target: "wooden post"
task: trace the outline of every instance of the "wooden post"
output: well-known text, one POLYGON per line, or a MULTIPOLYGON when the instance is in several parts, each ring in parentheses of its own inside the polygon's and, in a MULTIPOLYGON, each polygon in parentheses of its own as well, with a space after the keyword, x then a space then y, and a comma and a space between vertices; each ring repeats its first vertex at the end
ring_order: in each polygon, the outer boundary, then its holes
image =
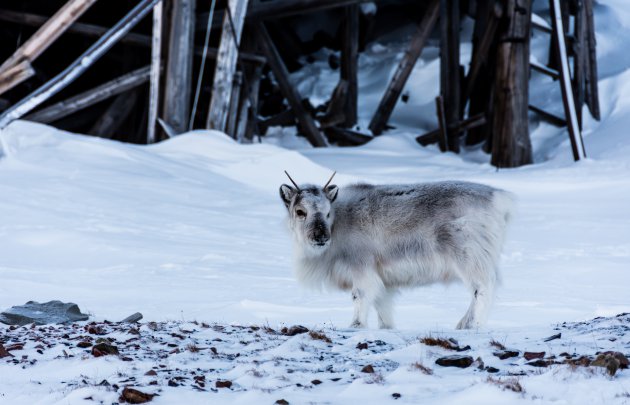
POLYGON ((35 74, 35 72, 31 65, 29 61, 24 60, 1 72, 0 75, 0 94, 2 94, 16 86, 22 82, 35 74))
POLYGON ((358 98, 358 81, 357 77, 358 65, 359 25, 359 5, 354 4, 346 7, 343 38, 343 44, 340 75, 340 79, 347 82, 347 89, 344 110, 344 118, 343 127, 353 127, 357 122, 358 98))
POLYGON ((138 90, 132 90, 117 96, 100 118, 87 133, 99 137, 111 139, 117 134, 115 133, 129 116, 138 99, 138 90))
POLYGON ((254 135, 258 130, 258 110, 260 86, 260 82, 262 74, 262 66, 258 65, 254 67, 253 72, 249 78, 248 82, 250 86, 246 100, 247 102, 247 113, 245 123, 246 123, 243 134, 242 139, 249 141, 253 140, 254 135))
POLYGON ((235 139, 237 139, 237 135, 236 133, 238 126, 238 121, 240 109, 240 96, 243 79, 243 73, 240 71, 236 71, 234 74, 232 86, 232 93, 230 97, 230 104, 227 119, 226 128, 225 132, 230 136, 235 139))
POLYGON ((411 72, 425 45, 427 40, 435 25, 439 14, 439 0, 432 0, 428 7, 406 52, 399 64, 395 73, 391 80, 389 85, 382 98, 368 127, 374 135, 378 135, 382 133, 401 94, 405 84, 411 72))
POLYGON ((146 141, 148 145, 156 142, 156 134, 160 91, 159 86, 160 82, 162 37, 163 25, 163 1, 160 0, 153 9, 152 47, 151 52, 150 82, 149 97, 149 106, 147 126, 147 136, 146 141))
POLYGON ((230 102, 235 75, 237 58, 241 36, 248 4, 248 0, 228 0, 228 6, 227 11, 224 16, 223 25, 219 49, 219 54, 215 70, 211 101, 207 121, 206 127, 226 132, 227 117, 230 107, 230 102))
POLYGON ((176 133, 187 132, 190 112, 190 104, 192 88, 192 67, 194 44, 194 38, 195 0, 174 0, 172 4, 168 51, 164 97, 163 119, 176 133))
POLYGON ((50 123, 60 119, 80 110, 88 107, 113 96, 120 94, 145 83, 149 80, 150 72, 150 67, 147 66, 116 78, 92 89, 81 93, 26 116, 25 119, 43 123, 50 123))
POLYGON ((460 121, 462 117, 461 110, 461 79, 460 56, 460 20, 459 1, 447 0, 440 0, 440 93, 443 98, 445 111, 444 113, 448 130, 448 150, 459 153, 459 134, 450 129, 455 124, 460 121))
POLYGON ((491 162, 494 166, 501 168, 521 166, 532 162, 532 150, 529 135, 528 117, 529 49, 531 25, 531 0, 507 0, 505 11, 506 27, 500 34, 497 57, 493 123, 492 157, 491 162))
MULTIPOLYGON (((4 128, 13 121, 23 116, 64 88, 82 74, 108 50, 150 12, 153 7, 159 0, 141 0, 131 11, 68 67, 59 74, 9 109, 0 114, 0 130, 4 128)), ((0 134, 0 140, 5 154, 11 153, 4 141, 4 139, 0 134)))
POLYGON ((585 95, 586 103, 593 117, 597 120, 601 120, 601 115, 599 103, 598 88, 598 70, 596 54, 596 42, 593 11, 593 0, 583 0, 585 16, 587 50, 585 53, 585 95))
POLYGON ((11 57, 0 66, 1 73, 22 61, 32 62, 44 51, 77 19, 97 0, 69 0, 66 4, 51 17, 42 27, 17 49, 11 57))
POLYGON ((275 77, 284 96, 289 103, 296 117, 300 124, 302 130, 307 138, 313 146, 328 146, 327 142, 312 118, 304 108, 300 94, 290 81, 289 74, 265 27, 260 22, 255 25, 258 39, 259 39, 261 48, 275 77))
POLYGON ((442 152, 446 152, 449 150, 448 137, 448 130, 445 115, 444 101, 441 95, 436 98, 436 111, 438 119, 438 123, 439 133, 438 139, 439 147, 442 152))

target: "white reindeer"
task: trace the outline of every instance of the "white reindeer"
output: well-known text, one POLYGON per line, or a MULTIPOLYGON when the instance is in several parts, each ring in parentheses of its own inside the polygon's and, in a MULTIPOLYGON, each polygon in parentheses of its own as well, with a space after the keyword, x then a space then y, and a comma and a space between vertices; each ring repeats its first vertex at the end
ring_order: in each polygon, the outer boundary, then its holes
POLYGON ((366 327, 369 308, 375 306, 380 328, 393 328, 392 298, 400 288, 461 280, 473 295, 469 309, 457 325, 458 329, 476 328, 484 323, 499 280, 498 262, 514 200, 511 193, 480 184, 455 181, 407 185, 380 185, 358 184, 340 188, 330 184, 334 174, 324 187, 309 185, 298 186, 285 171, 295 188, 285 184, 280 187, 280 195, 288 210, 289 222, 295 241, 296 274, 299 280, 309 286, 338 288, 351 291, 354 304, 354 315, 351 327, 366 327))

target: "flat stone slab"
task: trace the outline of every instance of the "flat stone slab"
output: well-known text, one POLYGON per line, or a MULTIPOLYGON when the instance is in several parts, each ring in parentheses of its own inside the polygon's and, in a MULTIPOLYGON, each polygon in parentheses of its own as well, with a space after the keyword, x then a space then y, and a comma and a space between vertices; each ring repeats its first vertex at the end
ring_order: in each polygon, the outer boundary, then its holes
POLYGON ((25 305, 12 307, 4 312, 0 313, 0 322, 10 325, 18 325, 20 326, 34 323, 38 325, 71 323, 72 322, 88 320, 89 316, 80 312, 78 305, 73 303, 64 303, 57 300, 41 303, 33 301, 28 301, 25 305))

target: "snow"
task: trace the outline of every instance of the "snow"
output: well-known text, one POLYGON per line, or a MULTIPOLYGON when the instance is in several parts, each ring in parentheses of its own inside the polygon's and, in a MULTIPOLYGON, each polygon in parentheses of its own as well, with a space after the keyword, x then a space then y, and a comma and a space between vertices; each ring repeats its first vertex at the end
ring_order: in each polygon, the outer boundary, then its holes
MULTIPOLYGON (((96 321, 117 321, 137 311, 143 312, 142 338, 151 338, 146 321, 167 322, 168 328, 193 330, 185 341, 203 344, 220 332, 198 326, 203 322, 238 330, 221 342, 221 353, 244 352, 239 362, 227 363, 204 352, 172 354, 165 360, 171 368, 207 370, 208 379, 235 380, 235 388, 216 392, 198 392, 188 387, 169 387, 161 376, 157 387, 143 385, 142 390, 162 390, 153 403, 271 403, 283 397, 291 403, 386 403, 398 392, 402 403, 629 403, 630 375, 625 369, 612 378, 597 370, 556 365, 533 372, 522 360, 500 361, 492 356, 491 338, 520 350, 543 351, 557 356, 562 352, 592 355, 604 349, 630 353, 627 330, 611 342, 611 328, 559 325, 630 312, 628 297, 630 250, 630 143, 626 140, 630 121, 630 62, 623 39, 630 35, 630 16, 623 0, 607 0, 596 4, 602 121, 597 123, 585 112, 584 142, 589 158, 574 164, 566 130, 535 122, 532 126, 536 164, 517 169, 497 171, 477 147, 458 155, 418 146, 413 137, 434 127, 433 97, 438 91, 436 47, 427 48, 408 83, 409 103, 398 105, 392 118, 398 129, 359 148, 311 148, 289 131, 277 129, 264 144, 240 145, 217 131, 195 131, 152 146, 136 146, 67 133, 45 126, 17 120, 0 134, 12 155, 0 158, 0 310, 32 300, 43 302, 54 299, 75 302, 96 321), (350 297, 335 291, 308 291, 297 284, 291 271, 291 243, 284 221, 285 209, 278 197, 278 185, 286 183, 285 168, 299 182, 324 183, 335 169, 339 186, 358 181, 378 183, 408 183, 451 179, 475 181, 511 190, 518 196, 519 206, 502 258, 503 283, 485 329, 459 332, 452 329, 470 303, 463 286, 436 286, 406 291, 397 298, 396 315, 397 330, 345 330, 352 313, 350 297), (453 337, 490 365, 498 366, 500 379, 517 378, 525 392, 504 391, 486 380, 490 373, 442 368, 433 363, 444 351, 419 344, 417 339, 428 336, 453 337), (322 331, 333 340, 332 348, 305 335, 290 337, 261 334, 261 341, 241 349, 238 343, 246 332, 239 325, 269 326, 275 330, 297 324, 322 331), (342 381, 331 383, 319 370, 318 355, 339 355, 342 381), (386 347, 370 354, 355 349, 358 342, 386 341, 386 347), (359 366, 372 362, 383 381, 362 375, 359 366), (427 376, 411 367, 417 361, 435 370, 427 376), (555 333, 562 328, 563 338, 545 344, 542 339, 555 333), (325 381, 320 386, 296 387, 315 378, 325 381), (526 375, 510 377, 508 372, 527 369, 526 375), (263 377, 252 376, 251 369, 264 369, 263 377), (293 377, 285 372, 290 367, 299 371, 293 377), (278 385, 286 377, 291 384, 278 385)), ((160 361, 148 356, 127 363, 115 357, 94 358, 75 347, 64 349, 75 357, 65 358, 59 345, 37 354, 33 343, 11 353, 39 359, 34 365, 16 365, 0 359, 0 404, 70 404, 117 401, 119 393, 96 384, 122 378, 119 374, 140 377, 160 361)), ((359 128, 365 128, 404 48, 405 38, 392 46, 373 44, 361 57, 359 128)), ((293 76, 315 104, 326 99, 336 83, 335 73, 328 72, 322 57, 293 76)), ((531 86, 535 105, 563 112, 558 83, 534 74, 531 86)), ((533 55, 543 60, 547 42, 537 33, 533 40, 533 55)), ((0 337, 15 333, 0 325, 0 337)))

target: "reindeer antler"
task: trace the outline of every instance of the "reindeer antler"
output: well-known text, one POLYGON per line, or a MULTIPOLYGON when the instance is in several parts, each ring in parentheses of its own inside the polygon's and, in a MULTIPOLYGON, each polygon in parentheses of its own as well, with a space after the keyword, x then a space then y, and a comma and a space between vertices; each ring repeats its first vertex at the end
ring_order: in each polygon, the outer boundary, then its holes
POLYGON ((336 171, 335 171, 330 178, 326 184, 324 185, 323 189, 325 190, 331 182, 336 173, 336 171))
POLYGON ((286 170, 284 171, 287 176, 289 179, 291 181, 298 191, 301 191, 300 187, 297 184, 291 177, 286 170))

